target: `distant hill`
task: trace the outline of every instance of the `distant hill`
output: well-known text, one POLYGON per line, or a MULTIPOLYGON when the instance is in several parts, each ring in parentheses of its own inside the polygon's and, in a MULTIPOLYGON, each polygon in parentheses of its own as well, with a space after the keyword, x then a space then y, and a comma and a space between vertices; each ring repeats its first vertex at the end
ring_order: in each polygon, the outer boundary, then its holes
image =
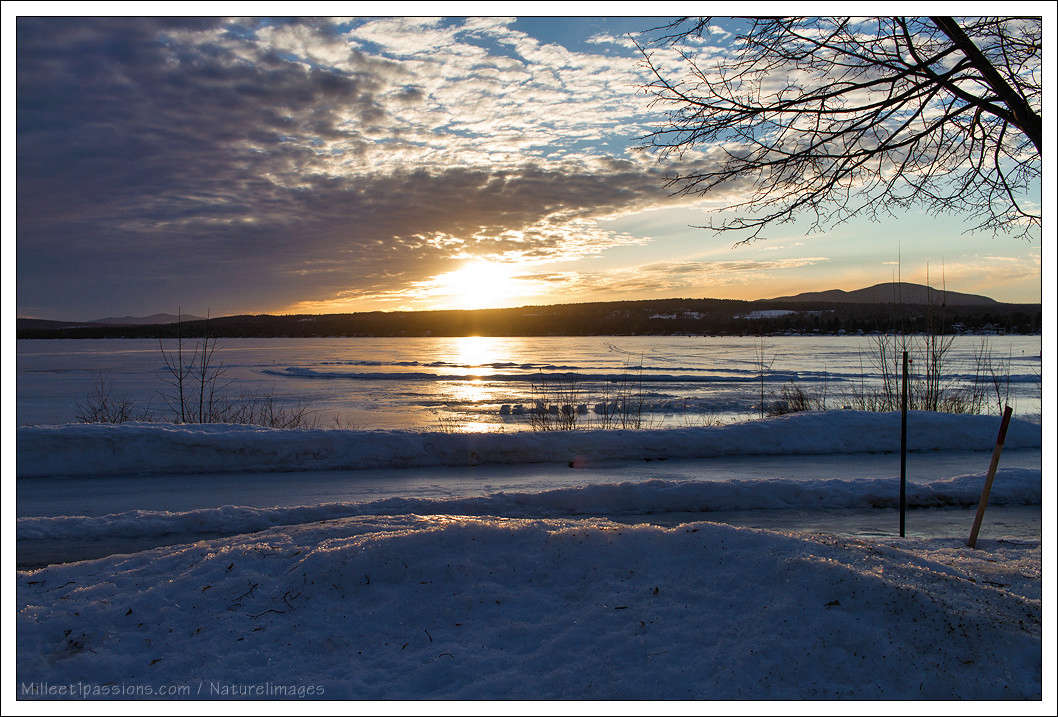
POLYGON ((89 322, 75 322, 51 320, 17 317, 16 322, 17 330, 54 330, 87 327, 95 327, 99 325, 89 322))
POLYGON ((762 301, 777 302, 820 303, 904 304, 958 306, 972 306, 995 305, 1001 303, 989 297, 950 291, 943 291, 923 285, 905 282, 889 282, 858 290, 846 291, 837 289, 818 292, 806 292, 791 296, 779 297, 762 301))
POLYGON ((146 326, 175 324, 179 319, 186 322, 203 320, 203 317, 187 314, 180 316, 164 313, 160 313, 148 316, 140 317, 127 316, 123 317, 111 317, 87 321, 64 321, 17 317, 16 324, 18 330, 58 330, 65 329, 115 327, 128 326, 146 326))
POLYGON ((128 316, 97 319, 85 323, 122 326, 135 325, 152 325, 176 323, 178 321, 194 321, 203 320, 203 317, 188 314, 184 314, 180 316, 166 313, 160 313, 148 316, 140 317, 128 316))

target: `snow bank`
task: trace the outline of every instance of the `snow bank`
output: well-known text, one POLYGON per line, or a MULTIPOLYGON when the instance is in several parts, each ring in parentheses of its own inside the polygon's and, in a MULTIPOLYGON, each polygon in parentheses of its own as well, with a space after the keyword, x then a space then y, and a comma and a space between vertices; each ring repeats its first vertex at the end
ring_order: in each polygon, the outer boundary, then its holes
POLYGON ((437 517, 351 518, 18 573, 17 668, 19 698, 58 696, 47 690, 70 685, 75 697, 411 699, 1041 699, 1040 545, 987 540, 974 552, 951 540, 872 541, 803 536, 700 523, 670 528, 622 526, 603 520, 527 520, 437 517))
MULTIPOLYGON (((451 499, 397 498, 361 503, 334 503, 305 506, 263 508, 232 505, 178 512, 137 510, 98 516, 21 517, 17 521, 18 540, 100 540, 174 536, 229 535, 263 530, 270 527, 365 515, 456 515, 516 517, 607 516, 764 509, 795 509, 896 507, 895 481, 878 479, 853 481, 837 480, 794 481, 786 480, 741 480, 714 482, 652 480, 634 483, 600 484, 530 493, 495 493, 486 497, 451 499)), ((908 503, 910 507, 973 506, 978 502, 985 475, 976 473, 922 484, 909 484, 908 503)), ((990 505, 1041 504, 1041 471, 1011 468, 999 470, 990 497, 990 505)))
MULTIPOLYGON (((325 470, 422 466, 454 466, 501 463, 571 462, 578 465, 594 461, 658 458, 702 458, 728 455, 837 454, 898 451, 900 414, 848 411, 795 414, 768 420, 713 427, 632 431, 596 431, 457 434, 398 431, 285 430, 245 426, 151 424, 31 426, 17 428, 17 476, 65 475, 325 470)), ((909 444, 912 451, 959 449, 991 450, 1000 424, 996 417, 913 412, 909 419, 909 444)), ((1041 447, 1041 425, 1015 418, 1007 435, 1007 448, 1041 447)))
POLYGON ((769 319, 792 315, 800 313, 792 310, 780 310, 774 309, 772 310, 759 310, 750 312, 746 314, 736 315, 732 318, 739 319, 747 319, 751 320, 764 319, 769 319))

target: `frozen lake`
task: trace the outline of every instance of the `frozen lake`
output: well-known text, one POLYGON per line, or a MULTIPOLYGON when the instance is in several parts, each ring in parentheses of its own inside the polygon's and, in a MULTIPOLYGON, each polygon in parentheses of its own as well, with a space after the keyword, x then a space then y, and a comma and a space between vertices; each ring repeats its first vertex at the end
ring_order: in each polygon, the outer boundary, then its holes
MULTIPOLYGON (((756 415, 761 388, 758 338, 702 337, 470 338, 221 340, 218 354, 229 390, 236 394, 270 393, 285 405, 308 405, 322 427, 360 430, 270 433, 230 426, 77 426, 20 429, 17 498, 20 565, 84 558, 364 513, 601 516, 620 521, 666 523, 706 519, 750 526, 869 535, 895 530, 891 496, 900 471, 893 429, 899 416, 840 410, 728 426, 756 415), (675 430, 530 433, 524 410, 541 398, 539 385, 572 380, 586 409, 578 426, 597 429, 595 405, 619 388, 633 385, 647 427, 675 430), (487 437, 443 434, 485 431, 487 437)), ((70 423, 87 392, 104 375, 118 396, 167 420, 159 343, 145 340, 18 341, 17 413, 20 426, 70 423)), ((909 475, 917 500, 909 528, 915 535, 955 537, 966 530, 999 421, 992 416, 938 416, 916 415, 909 475)), ((989 531, 1032 540, 1040 532, 1040 337, 988 337, 994 364, 1008 383, 1018 425, 1008 440, 989 531)), ((870 337, 764 337, 768 368, 763 377, 768 401, 790 382, 839 410, 849 394, 875 381, 870 337)), ((957 337, 945 364, 948 385, 982 379, 975 363, 983 338, 957 337)))
MULTIPOLYGON (((590 427, 600 422, 599 406, 629 396, 645 427, 686 427, 759 416, 761 376, 757 337, 645 337, 220 339, 217 360, 225 368, 221 383, 232 396, 270 394, 285 406, 306 406, 320 427, 479 431, 523 430, 529 427, 527 413, 537 404, 583 406, 578 425, 590 427)), ((17 419, 19 425, 57 424, 75 420, 78 406, 103 376, 110 382, 114 396, 129 399, 135 416, 148 410, 154 420, 172 420, 158 341, 108 339, 104 340, 18 340, 17 345, 17 419)), ((778 398, 783 386, 794 385, 816 399, 825 397, 827 408, 841 408, 853 393, 878 383, 873 337, 763 337, 766 369, 763 376, 766 404, 778 398)), ((945 386, 977 385, 993 395, 992 377, 979 371, 976 357, 985 342, 1017 416, 1040 415, 1040 336, 956 337, 944 364, 945 386)))

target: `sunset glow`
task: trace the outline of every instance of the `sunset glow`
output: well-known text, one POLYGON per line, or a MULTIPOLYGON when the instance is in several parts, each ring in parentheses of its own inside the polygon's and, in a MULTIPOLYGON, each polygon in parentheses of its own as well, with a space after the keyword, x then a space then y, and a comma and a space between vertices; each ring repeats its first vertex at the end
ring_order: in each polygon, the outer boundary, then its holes
MULTIPOLYGON (((76 320, 182 310, 193 314, 326 313, 478 308, 680 297, 754 299, 836 288, 850 290, 891 280, 891 262, 902 254, 904 279, 923 274, 927 264, 947 266, 948 288, 1018 302, 1040 300, 1041 240, 1017 241, 969 231, 960 217, 903 209, 884 223, 855 218, 822 231, 801 217, 748 244, 698 228, 713 221, 719 208, 749 197, 747 184, 735 182, 707 201, 672 193, 664 178, 682 161, 699 165, 710 147, 666 163, 644 149, 644 137, 661 116, 641 89, 651 79, 631 38, 644 39, 662 20, 642 17, 510 18, 337 17, 316 19, 216 18, 110 20, 96 18, 19 19, 18 94, 18 207, 18 316, 76 320), (130 146, 151 163, 107 159, 128 156, 130 146)), ((663 43, 651 49, 656 62, 678 68, 683 50, 718 59, 730 53, 744 20, 717 17, 709 33, 682 50, 663 43)))
POLYGON ((436 308, 473 309, 508 306, 512 298, 524 294, 527 287, 520 281, 513 278, 516 267, 496 262, 473 261, 456 270, 439 275, 425 284, 426 292, 431 298, 436 308))

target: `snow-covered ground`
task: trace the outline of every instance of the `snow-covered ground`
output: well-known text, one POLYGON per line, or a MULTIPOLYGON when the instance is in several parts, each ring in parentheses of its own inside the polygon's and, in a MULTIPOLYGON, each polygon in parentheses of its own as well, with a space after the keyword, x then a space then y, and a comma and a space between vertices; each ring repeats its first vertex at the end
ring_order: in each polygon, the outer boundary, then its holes
MULTIPOLYGON (((494 493, 480 497, 438 499, 403 497, 361 503, 345 502, 266 507, 230 505, 181 511, 157 510, 131 510, 101 515, 19 516, 18 537, 23 544, 39 541, 112 541, 125 538, 173 541, 175 535, 189 540, 201 535, 227 535, 257 531, 278 525, 291 525, 363 515, 451 515, 525 517, 610 516, 795 509, 802 510, 887 508, 891 511, 898 506, 897 482, 891 479, 794 481, 778 480, 678 481, 653 480, 612 484, 596 484, 527 493, 494 493)), ((972 507, 978 502, 984 478, 983 472, 909 486, 907 500, 909 508, 972 507)), ((1041 504, 1040 470, 1012 468, 999 471, 989 500, 992 506, 1041 504)))
POLYGON ((63 697, 48 691, 61 683, 98 697, 264 698, 686 698, 1039 699, 1041 692, 1041 426, 1028 420, 1013 422, 991 498, 992 513, 976 552, 963 545, 998 426, 996 417, 912 414, 909 539, 848 527, 896 520, 898 415, 834 411, 719 427, 653 431, 467 435, 379 431, 281 431, 235 427, 143 425, 18 428, 18 549, 23 565, 95 558, 18 572, 17 665, 20 697, 63 697), (767 531, 700 520, 735 519, 743 525, 768 525, 767 531))
POLYGON ((859 540, 751 530, 699 522, 671 528, 619 525, 606 520, 534 520, 452 516, 370 517, 347 518, 19 573, 18 662, 20 697, 49 696, 45 690, 68 684, 90 696, 216 698, 245 697, 399 698, 854 699, 1039 699, 1041 692, 1040 544, 987 539, 975 552, 952 540, 859 540))

